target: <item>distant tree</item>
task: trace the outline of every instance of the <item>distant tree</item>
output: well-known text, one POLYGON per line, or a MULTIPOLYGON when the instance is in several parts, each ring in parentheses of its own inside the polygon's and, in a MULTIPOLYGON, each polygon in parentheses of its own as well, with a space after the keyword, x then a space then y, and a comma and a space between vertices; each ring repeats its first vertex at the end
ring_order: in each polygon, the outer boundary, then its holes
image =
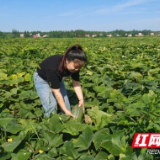
POLYGON ((6 38, 15 38, 15 35, 12 33, 6 33, 6 38))
POLYGON ((0 31, 0 38, 4 38, 5 36, 5 34, 4 33, 0 31))
MULTIPOLYGON (((28 31, 21 32, 24 33, 24 37, 31 37, 36 34, 40 33, 41 36, 46 35, 48 35, 50 39, 51 38, 64 38, 71 37, 69 38, 78 37, 85 37, 85 34, 89 34, 91 36, 96 33, 97 37, 106 37, 108 33, 109 34, 112 34, 113 37, 116 37, 118 35, 122 37, 123 37, 127 36, 124 34, 132 34, 133 37, 139 33, 141 33, 146 36, 147 34, 148 36, 152 31, 156 35, 158 34, 158 31, 145 30, 130 30, 132 31, 118 30, 118 29, 111 31, 107 32, 103 31, 88 31, 82 30, 78 29, 80 30, 63 31, 51 31, 47 32, 35 31, 30 32, 28 31)), ((11 38, 20 37, 20 32, 14 29, 13 28, 12 32, 4 32, 0 31, 0 38, 4 37, 11 38)))
POLYGON ((13 29, 12 32, 14 38, 19 37, 19 33, 20 35, 19 31, 18 31, 15 29, 13 29))
POLYGON ((28 31, 24 31, 24 37, 27 37, 25 38, 30 37, 30 32, 28 31))

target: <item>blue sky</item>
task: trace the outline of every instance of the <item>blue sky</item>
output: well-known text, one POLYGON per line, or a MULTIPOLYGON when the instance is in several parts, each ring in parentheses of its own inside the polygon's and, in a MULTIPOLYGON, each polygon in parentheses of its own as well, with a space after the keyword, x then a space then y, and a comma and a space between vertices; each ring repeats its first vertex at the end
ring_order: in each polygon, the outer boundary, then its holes
POLYGON ((73 30, 80 29, 94 31, 111 31, 116 29, 131 30, 135 29, 138 30, 149 29, 155 31, 160 31, 160 0, 79 0, 81 1, 75 0, 0 0, 0 31, 4 31, 9 32, 13 29, 20 31, 39 31, 68 30, 73 30))

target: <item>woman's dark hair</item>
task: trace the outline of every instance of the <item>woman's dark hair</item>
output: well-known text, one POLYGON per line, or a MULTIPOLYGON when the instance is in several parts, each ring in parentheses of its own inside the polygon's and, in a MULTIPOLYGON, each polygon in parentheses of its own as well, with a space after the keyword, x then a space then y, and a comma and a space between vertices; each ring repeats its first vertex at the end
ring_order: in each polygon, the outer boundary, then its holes
POLYGON ((76 44, 76 45, 71 46, 65 53, 59 64, 59 70, 62 74, 63 73, 66 67, 66 59, 68 59, 68 61, 74 61, 76 59, 86 62, 87 62, 87 57, 82 48, 80 45, 76 44))

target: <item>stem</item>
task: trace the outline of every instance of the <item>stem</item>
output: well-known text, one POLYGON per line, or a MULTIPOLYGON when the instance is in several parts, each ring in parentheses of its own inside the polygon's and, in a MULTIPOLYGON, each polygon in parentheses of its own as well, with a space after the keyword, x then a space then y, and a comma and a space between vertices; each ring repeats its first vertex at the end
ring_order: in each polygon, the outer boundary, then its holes
POLYGON ((36 135, 37 135, 38 139, 40 139, 40 138, 36 130, 33 126, 32 123, 31 125, 34 130, 36 135))
POLYGON ((33 156, 32 156, 34 160, 34 156, 35 152, 31 145, 27 142, 25 143, 29 146, 33 153, 33 156))
POLYGON ((133 122, 137 123, 132 117, 128 116, 133 122))
POLYGON ((31 145, 27 142, 26 143, 31 149, 34 154, 35 152, 31 145))

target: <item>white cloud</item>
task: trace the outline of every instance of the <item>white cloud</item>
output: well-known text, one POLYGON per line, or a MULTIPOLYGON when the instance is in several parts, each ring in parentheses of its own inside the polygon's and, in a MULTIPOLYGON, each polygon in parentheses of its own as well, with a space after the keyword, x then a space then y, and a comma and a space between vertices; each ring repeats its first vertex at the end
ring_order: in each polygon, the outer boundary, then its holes
POLYGON ((138 5, 143 4, 152 0, 129 0, 125 2, 124 3, 113 6, 108 8, 102 9, 97 10, 96 13, 101 14, 112 13, 116 13, 125 9, 129 8, 129 7, 138 5))

